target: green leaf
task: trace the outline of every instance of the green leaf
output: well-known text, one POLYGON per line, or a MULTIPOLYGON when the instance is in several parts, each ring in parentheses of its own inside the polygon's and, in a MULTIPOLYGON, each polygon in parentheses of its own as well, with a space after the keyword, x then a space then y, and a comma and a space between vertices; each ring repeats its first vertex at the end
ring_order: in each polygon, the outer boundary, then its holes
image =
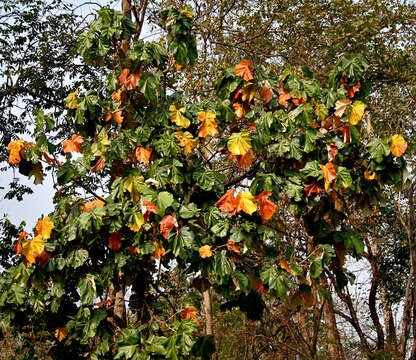
POLYGON ((336 171, 337 177, 337 183, 341 185, 342 187, 346 188, 351 187, 353 183, 350 173, 347 168, 340 166, 338 166, 336 171))
POLYGON ((182 258, 187 258, 186 252, 186 248, 190 248, 194 243, 195 235, 190 229, 189 227, 185 226, 180 228, 178 232, 173 232, 169 233, 174 235, 169 236, 169 244, 171 247, 173 254, 182 258))
POLYGON ((80 294, 80 300, 83 304, 87 304, 92 305, 93 301, 93 298, 95 294, 95 283, 94 278, 91 274, 86 276, 88 277, 80 279, 78 286, 80 294))
POLYGON ((166 209, 174 203, 174 199, 172 194, 168 192, 164 191, 158 194, 157 203, 158 213, 161 217, 162 216, 165 214, 166 209))
POLYGON ((139 247, 140 251, 140 253, 144 255, 153 253, 155 251, 155 247, 153 243, 154 242, 147 242, 145 243, 139 247))
POLYGON ((389 155, 390 153, 389 145, 388 144, 388 140, 386 139, 373 138, 369 143, 367 146, 369 152, 372 159, 374 159, 377 163, 381 163, 383 161, 383 157, 389 155))
POLYGON ((322 257, 311 257, 310 274, 313 279, 318 279, 322 273, 323 271, 322 261, 322 257))
POLYGON ((157 103, 158 97, 160 93, 159 88, 160 90, 160 84, 158 80, 154 74, 148 74, 144 73, 141 77, 138 86, 138 90, 143 94, 144 94, 147 99, 153 103, 157 103))
POLYGON ((57 180, 59 185, 62 185, 68 183, 70 179, 74 176, 75 172, 75 170, 71 163, 67 162, 62 167, 61 166, 57 172, 57 180))
POLYGON ((306 163, 304 167, 300 170, 301 173, 305 175, 305 177, 312 177, 318 180, 322 178, 322 171, 320 167, 318 161, 314 160, 306 163))
POLYGON ((187 219, 198 216, 200 211, 195 203, 189 203, 191 204, 183 205, 181 206, 179 210, 179 216, 184 219, 187 219))
POLYGON ((74 268, 76 268, 82 266, 88 258, 89 254, 87 250, 83 249, 78 249, 73 251, 72 251, 68 257, 68 264, 74 268))
POLYGON ((224 277, 231 274, 232 270, 231 265, 227 257, 227 253, 226 249, 221 251, 217 251, 214 256, 214 270, 217 275, 221 277, 224 277))
POLYGON ((224 221, 220 221, 216 223, 212 228, 211 226, 211 230, 216 236, 220 237, 224 237, 227 236, 229 227, 229 221, 225 220, 224 221))

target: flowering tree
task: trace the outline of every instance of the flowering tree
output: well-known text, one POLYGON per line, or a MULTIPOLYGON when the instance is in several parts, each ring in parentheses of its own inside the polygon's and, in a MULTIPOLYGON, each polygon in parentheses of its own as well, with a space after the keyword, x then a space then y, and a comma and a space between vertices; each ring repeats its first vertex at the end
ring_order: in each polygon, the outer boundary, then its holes
MULTIPOLYGON (((262 295, 266 292, 276 297, 297 299, 300 309, 322 304, 328 326, 335 322, 330 288, 332 282, 340 293, 351 276, 343 265, 346 253, 359 259, 364 249, 363 240, 350 221, 350 214, 356 212, 364 215, 377 205, 383 186, 404 183, 406 140, 399 134, 383 139, 366 136, 365 99, 369 87, 364 77, 368 64, 363 57, 343 56, 329 75, 329 85, 320 84, 306 67, 288 67, 280 76, 245 58, 233 67, 225 69, 215 83, 216 98, 203 94, 191 100, 181 89, 183 66, 191 69, 197 58, 197 46, 192 34, 193 18, 192 8, 163 10, 159 24, 165 32, 167 38, 147 43, 137 38, 137 26, 120 12, 103 7, 89 30, 78 38, 78 51, 85 62, 100 69, 106 78, 97 89, 75 89, 66 99, 68 123, 73 131, 63 143, 53 143, 54 119, 41 110, 36 112, 35 144, 22 139, 9 143, 9 163, 40 185, 47 169, 57 177, 54 212, 39 220, 32 234, 22 232, 15 246, 16 254, 24 259, 20 265, 9 268, 0 279, 2 294, 0 298, 2 322, 29 336, 35 331, 38 341, 49 340, 52 356, 58 358, 87 356, 96 359, 176 359, 194 356, 206 359, 215 351, 210 293, 213 289, 225 299, 224 307, 240 307, 250 319, 261 319, 264 306, 262 295), (201 312, 198 297, 190 296, 181 308, 171 301, 168 270, 176 267, 193 280, 191 285, 201 293, 204 305, 201 312), (205 314, 204 327, 198 322, 199 313, 205 314)), ((337 358, 339 335, 329 334, 331 358, 337 358)))

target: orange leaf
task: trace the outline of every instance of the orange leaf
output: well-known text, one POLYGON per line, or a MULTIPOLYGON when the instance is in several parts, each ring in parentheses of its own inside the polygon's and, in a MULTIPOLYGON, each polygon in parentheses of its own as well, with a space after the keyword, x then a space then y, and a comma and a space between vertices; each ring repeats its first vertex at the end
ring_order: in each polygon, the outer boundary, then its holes
POLYGON ((205 245, 199 248, 199 253, 202 259, 203 258, 207 258, 212 256, 213 254, 211 248, 213 247, 210 245, 205 245))
POLYGON ((155 241, 153 243, 155 247, 155 251, 151 255, 157 259, 160 259, 164 256, 166 252, 162 245, 159 245, 159 243, 155 241))
POLYGON ((146 164, 148 163, 151 155, 152 149, 139 146, 139 147, 136 148, 135 154, 139 162, 146 164))
POLYGON ((275 203, 268 199, 272 194, 272 193, 266 190, 255 196, 255 198, 258 203, 260 210, 259 208, 259 213, 261 217, 265 220, 270 220, 274 214, 277 209, 277 205, 275 203))
POLYGON ((360 90, 361 84, 359 80, 355 85, 351 87, 345 82, 344 78, 341 78, 341 81, 343 85, 347 88, 348 92, 348 96, 349 98, 353 98, 354 97, 356 92, 360 90))
POLYGON ((121 88, 113 92, 111 96, 116 102, 120 102, 121 98, 121 93, 122 95, 123 88, 121 88))
POLYGON ((62 328, 56 328, 55 332, 55 336, 59 342, 60 342, 66 338, 68 333, 64 327, 60 327, 62 328))
POLYGON ((242 172, 243 167, 245 168, 249 168, 253 161, 253 158, 250 152, 248 151, 246 154, 242 155, 237 155, 237 159, 239 172, 242 172))
POLYGON ((119 251, 121 249, 122 243, 121 241, 122 233, 118 232, 117 233, 113 233, 109 236, 108 241, 108 247, 113 250, 115 251, 119 251))
POLYGON ((19 238, 16 244, 14 245, 13 250, 14 251, 16 252, 16 256, 22 253, 21 244, 22 240, 29 235, 27 232, 24 231, 20 233, 19 238))
POLYGON ((264 100, 264 103, 267 104, 270 102, 273 96, 273 92, 266 86, 263 86, 262 90, 261 91, 262 96, 264 100))
POLYGON ((325 190, 328 190, 330 183, 336 179, 337 177, 335 169, 333 163, 329 162, 324 166, 325 165, 319 165, 322 170, 322 173, 325 180, 325 190))
POLYGON ((278 90, 279 97, 278 101, 280 105, 285 106, 289 103, 286 101, 289 100, 293 97, 292 96, 290 93, 290 92, 283 88, 282 88, 278 90))
POLYGON ((256 288, 259 294, 264 294, 266 292, 262 281, 261 279, 257 284, 256 288))
POLYGON ((327 143, 328 158, 329 162, 333 162, 334 161, 336 156, 338 153, 338 149, 336 145, 332 143, 327 143))
POLYGON ((235 74, 240 77, 247 81, 254 80, 253 71, 250 67, 252 65, 252 61, 250 60, 242 60, 240 63, 235 66, 235 74))
POLYGON ((198 114, 198 118, 202 123, 203 124, 199 127, 199 131, 198 136, 204 138, 209 135, 214 136, 218 135, 218 131, 217 129, 218 125, 215 120, 216 119, 216 115, 213 111, 210 111, 206 112, 199 112, 198 114))
POLYGON ((302 104, 304 104, 302 105, 306 104, 306 99, 302 97, 303 98, 296 99, 298 98, 293 98, 292 101, 296 106, 298 106, 302 104))
POLYGON ((130 72, 130 70, 126 68, 124 68, 121 72, 120 76, 118 78, 121 85, 125 85, 125 83, 127 79, 127 77, 130 72))
POLYGON ((20 150, 24 147, 24 143, 25 143, 23 139, 18 139, 20 140, 10 142, 7 147, 7 150, 10 152, 8 161, 10 165, 16 165, 21 161, 20 150))
POLYGON ((291 270, 289 266, 290 265, 285 259, 281 259, 280 262, 280 267, 285 270, 290 274, 291 274, 291 270))
POLYGON ((160 234, 166 239, 168 239, 170 231, 171 231, 174 226, 178 231, 178 223, 177 223, 175 214, 171 215, 167 215, 161 220, 160 225, 160 234))
POLYGON ((240 254, 239 246, 238 245, 235 240, 232 240, 230 239, 228 240, 226 245, 228 249, 236 253, 236 254, 240 254))
POLYGON ((183 310, 182 311, 182 318, 184 319, 189 318, 195 320, 197 324, 197 326, 200 326, 200 324, 197 320, 197 309, 193 306, 191 306, 183 310))
POLYGON ((120 125, 122 124, 124 117, 122 115, 122 111, 120 110, 113 113, 113 119, 120 125))
POLYGON ((405 152, 407 148, 408 144, 407 143, 404 139, 403 136, 397 134, 391 137, 391 142, 390 149, 393 155, 397 157, 401 157, 405 152))
POLYGON ((231 216, 232 215, 235 214, 236 209, 237 205, 237 202, 234 196, 234 189, 230 189, 214 204, 220 208, 222 212, 229 212, 231 216))
POLYGON ((93 172, 97 172, 103 168, 105 167, 105 162, 102 157, 100 157, 97 162, 92 168, 91 166, 91 171, 93 172))
POLYGON ((50 237, 51 232, 54 227, 54 223, 50 220, 49 216, 47 216, 42 220, 38 220, 36 225, 35 232, 35 236, 39 235, 44 239, 49 239, 50 237))
POLYGON ((310 197, 313 193, 318 194, 322 191, 322 188, 319 187, 317 182, 314 182, 304 187, 304 191, 305 191, 307 197, 310 197))
POLYGON ((132 255, 135 255, 138 251, 139 249, 136 247, 130 246, 129 245, 128 250, 132 255))
POLYGON ((142 200, 142 204, 145 208, 144 219, 145 221, 149 221, 150 219, 150 215, 151 213, 158 214, 158 210, 154 203, 150 201, 142 200))
POLYGON ((126 89, 128 90, 132 90, 136 89, 138 82, 140 79, 142 75, 142 73, 139 69, 129 76, 125 82, 126 89))
POLYGON ((244 116, 244 109, 242 104, 238 103, 234 103, 233 105, 234 109, 234 112, 238 119, 239 118, 240 118, 244 116))
POLYGON ((63 151, 66 153, 74 151, 75 152, 81 152, 82 150, 80 144, 82 144, 84 141, 79 135, 73 134, 70 140, 67 140, 63 141, 62 146, 63 144, 63 151))
POLYGON ((84 204, 83 211, 86 212, 90 210, 95 207, 104 207, 105 203, 103 201, 96 199, 98 200, 91 201, 84 204))

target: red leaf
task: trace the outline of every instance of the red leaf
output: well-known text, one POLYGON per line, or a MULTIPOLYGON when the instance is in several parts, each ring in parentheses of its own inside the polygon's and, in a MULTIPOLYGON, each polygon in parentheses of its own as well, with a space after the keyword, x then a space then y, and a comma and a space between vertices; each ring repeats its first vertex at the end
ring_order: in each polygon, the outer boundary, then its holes
POLYGON ((176 219, 175 214, 171 215, 167 215, 161 220, 160 225, 160 234, 166 239, 168 239, 170 232, 174 226, 178 231, 178 225, 176 219))
POLYGON ((238 164, 239 172, 242 172, 242 168, 249 168, 253 161, 253 158, 250 152, 248 151, 246 154, 242 155, 237 155, 237 160, 238 164))
POLYGON ((345 125, 340 129, 341 133, 342 131, 344 143, 349 143, 351 141, 350 136, 349 125, 345 125))
POLYGON ((146 211, 144 215, 144 219, 145 221, 149 221, 150 219, 150 215, 151 213, 158 214, 158 210, 154 203, 150 201, 142 200, 142 203, 143 205, 146 209, 146 211))
POLYGON ((103 157, 100 157, 96 164, 92 167, 91 166, 91 171, 93 172, 97 172, 103 168, 105 167, 105 161, 101 158, 103 157))
POLYGON ((228 240, 226 245, 228 249, 236 253, 236 254, 240 254, 239 246, 238 245, 235 240, 232 240, 230 239, 228 240))
POLYGON ((244 80, 249 81, 254 79, 253 72, 253 70, 249 67, 252 65, 252 61, 250 60, 242 60, 240 63, 235 66, 235 71, 236 75, 243 78, 244 80))
POLYGON ((341 81, 343 85, 347 88, 348 92, 348 96, 349 98, 353 98, 354 97, 356 92, 360 90, 361 84, 359 80, 355 85, 351 87, 346 83, 344 78, 341 78, 341 81))
POLYGON ((21 245, 22 240, 29 235, 27 232, 24 231, 20 233, 19 238, 16 244, 14 245, 13 250, 14 251, 16 252, 16 256, 22 252, 21 245))
POLYGON ((336 156, 338 153, 338 149, 336 145, 332 143, 327 143, 328 159, 329 162, 333 162, 334 161, 336 156))
POLYGON ((41 268, 43 268, 46 263, 47 263, 51 256, 50 252, 44 251, 36 258, 36 260, 41 268))
POLYGON ((317 182, 314 182, 304 187, 304 191, 305 191, 307 197, 310 197, 313 193, 318 194, 323 190, 323 189, 318 186, 317 182))
POLYGON ((121 240, 122 234, 119 232, 115 233, 113 233, 109 236, 108 241, 108 247, 113 250, 116 251, 120 250, 122 245, 121 240))
POLYGON ((258 202, 259 208, 259 213, 261 217, 265 220, 270 220, 274 214, 277 209, 277 205, 275 203, 268 199, 272 194, 272 193, 266 190, 255 196, 256 201, 258 202))
POLYGON ((259 294, 264 294, 266 292, 262 281, 260 280, 258 283, 256 288, 259 294))

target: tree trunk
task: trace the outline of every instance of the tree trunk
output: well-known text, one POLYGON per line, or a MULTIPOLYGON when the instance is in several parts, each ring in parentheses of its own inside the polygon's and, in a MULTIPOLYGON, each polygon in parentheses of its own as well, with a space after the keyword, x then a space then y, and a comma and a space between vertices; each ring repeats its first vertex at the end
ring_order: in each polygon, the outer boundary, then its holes
MULTIPOLYGON (((336 321, 333 303, 331 292, 329 291, 330 295, 328 300, 325 301, 323 312, 325 322, 327 326, 327 337, 328 359, 333 360, 344 360, 344 354, 336 321)), ((329 285, 325 279, 321 279, 322 284, 329 290, 329 285)))
POLYGON ((208 287, 207 289, 203 291, 203 298, 204 308, 206 320, 206 335, 209 336, 213 336, 214 334, 213 326, 214 322, 213 320, 212 305, 210 293, 210 289, 208 287))
POLYGON ((385 284, 381 283, 380 286, 380 296, 383 312, 385 332, 386 333, 385 352, 393 354, 397 354, 397 341, 396 332, 393 315, 391 305, 388 301, 386 297, 386 291, 385 284))

